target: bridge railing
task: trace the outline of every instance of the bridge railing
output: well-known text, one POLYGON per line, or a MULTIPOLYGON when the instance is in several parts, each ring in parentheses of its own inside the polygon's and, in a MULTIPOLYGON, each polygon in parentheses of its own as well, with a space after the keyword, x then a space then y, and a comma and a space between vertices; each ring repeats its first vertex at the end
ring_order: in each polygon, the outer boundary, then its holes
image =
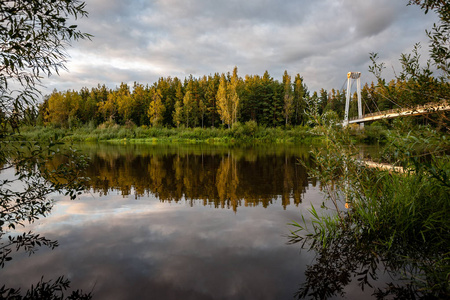
MULTIPOLYGON (((366 114, 363 115, 363 118, 377 116, 383 115, 387 115, 393 113, 400 113, 404 112, 409 111, 413 112, 421 110, 429 110, 429 112, 431 112, 439 110, 448 106, 448 101, 444 101, 440 103, 429 103, 415 107, 416 108, 396 108, 388 110, 382 111, 366 114)), ((359 119, 359 117, 353 117, 349 118, 349 122, 350 121, 359 119)))

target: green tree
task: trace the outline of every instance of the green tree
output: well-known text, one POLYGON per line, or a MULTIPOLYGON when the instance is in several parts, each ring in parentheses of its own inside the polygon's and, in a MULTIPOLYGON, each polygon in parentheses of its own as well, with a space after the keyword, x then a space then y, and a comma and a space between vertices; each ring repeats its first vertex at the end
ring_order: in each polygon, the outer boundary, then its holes
POLYGON ((212 78, 212 76, 208 76, 208 84, 206 88, 205 94, 205 98, 207 109, 207 119, 211 127, 215 127, 220 118, 219 114, 218 116, 218 111, 216 97, 220 81, 220 76, 217 72, 212 78))
POLYGON ((176 90, 175 89, 175 82, 178 81, 178 78, 173 78, 169 77, 165 79, 161 77, 158 81, 157 87, 161 92, 162 98, 162 102, 165 108, 164 113, 162 124, 165 126, 173 126, 173 118, 172 116, 176 99, 175 94, 176 90))
POLYGON ((250 120, 260 122, 262 121, 262 104, 260 100, 262 96, 262 91, 261 78, 257 75, 253 76, 245 75, 244 85, 241 102, 241 120, 245 122, 250 120))
POLYGON ((91 89, 90 96, 90 97, 94 102, 96 106, 95 120, 97 125, 107 120, 104 118, 99 110, 100 106, 108 100, 109 89, 104 85, 102 85, 98 84, 98 86, 91 89))
POLYGON ((437 68, 441 70, 446 78, 450 80, 450 6, 447 1, 439 0, 410 0, 408 5, 417 5, 424 9, 426 15, 431 9, 438 15, 440 20, 437 24, 435 23, 431 31, 427 31, 427 34, 430 39, 430 54, 437 68))
POLYGON ((199 103, 201 100, 201 96, 199 84, 198 80, 191 75, 186 79, 185 84, 185 97, 189 91, 189 96, 186 100, 189 102, 185 102, 185 98, 183 98, 185 110, 185 117, 189 119, 188 122, 191 127, 196 127, 198 124, 200 116, 199 107, 199 103))
POLYGON ((80 106, 77 112, 77 117, 82 123, 86 124, 92 121, 95 125, 96 121, 97 109, 97 103, 96 98, 92 96, 91 92, 86 88, 82 88, 79 94, 80 94, 81 100, 80 106))
POLYGON ((328 94, 326 90, 322 88, 321 88, 319 92, 319 113, 322 114, 327 104, 328 100, 328 94))

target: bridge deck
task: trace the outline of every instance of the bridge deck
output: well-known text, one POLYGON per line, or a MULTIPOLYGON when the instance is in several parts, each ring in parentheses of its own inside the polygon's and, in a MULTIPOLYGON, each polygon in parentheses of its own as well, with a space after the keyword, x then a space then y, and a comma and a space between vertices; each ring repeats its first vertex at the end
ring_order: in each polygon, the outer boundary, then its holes
POLYGON ((433 103, 417 107, 414 109, 407 108, 403 109, 393 109, 376 113, 368 114, 364 115, 363 118, 353 118, 349 120, 349 124, 356 123, 360 123, 369 121, 373 121, 383 119, 388 119, 397 117, 402 116, 409 116, 422 115, 432 113, 438 111, 445 111, 450 110, 450 104, 443 102, 445 103, 437 104, 433 103))

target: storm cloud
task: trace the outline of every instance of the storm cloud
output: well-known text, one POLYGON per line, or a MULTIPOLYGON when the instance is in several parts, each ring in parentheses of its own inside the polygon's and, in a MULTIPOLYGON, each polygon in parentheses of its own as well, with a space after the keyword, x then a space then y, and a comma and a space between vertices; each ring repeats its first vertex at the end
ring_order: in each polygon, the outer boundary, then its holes
POLYGON ((94 36, 92 40, 73 43, 73 47, 68 49, 70 60, 67 66, 70 71, 43 80, 46 94, 55 88, 59 90, 89 88, 102 83, 113 89, 122 82, 131 83, 135 81, 145 84, 157 81, 159 77, 176 76, 183 79, 191 74, 195 77, 231 71, 237 65, 241 77, 247 74, 262 74, 267 70, 276 79, 280 80, 285 69, 292 75, 299 73, 310 90, 341 88, 348 71, 359 71, 363 73, 363 82, 375 80, 367 70, 370 64, 369 52, 377 52, 388 68, 386 73, 387 77, 399 68, 398 60, 401 53, 409 53, 416 42, 422 43, 423 58, 427 57, 427 47, 428 39, 425 32, 438 19, 432 12, 427 15, 416 6, 407 6, 408 1, 374 0, 324 0, 320 1, 290 0, 281 2, 272 0, 224 1, 196 0, 156 0, 150 1, 86 0, 89 17, 77 21, 81 30, 94 36))

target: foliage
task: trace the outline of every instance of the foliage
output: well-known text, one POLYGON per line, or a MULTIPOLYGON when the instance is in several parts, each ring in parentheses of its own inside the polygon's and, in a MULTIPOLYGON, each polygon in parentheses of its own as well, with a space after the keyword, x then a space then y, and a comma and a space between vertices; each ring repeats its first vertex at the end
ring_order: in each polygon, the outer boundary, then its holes
POLYGON ((284 92, 283 100, 284 100, 283 112, 283 116, 285 117, 285 124, 287 127, 289 118, 292 115, 294 106, 294 98, 291 83, 291 79, 290 74, 289 76, 286 70, 283 76, 284 92))
MULTIPOLYGON (((371 286, 366 274, 371 274, 372 283, 376 281, 377 273, 373 266, 382 261, 387 271, 393 274, 401 274, 410 292, 421 297, 449 297, 450 289, 447 277, 450 271, 448 261, 449 257, 450 225, 448 214, 450 207, 450 161, 447 154, 449 147, 445 137, 434 132, 434 137, 441 136, 441 142, 437 144, 432 135, 427 137, 408 136, 404 138, 398 135, 391 137, 391 144, 386 148, 385 159, 389 158, 392 164, 402 166, 404 171, 400 172, 392 167, 387 170, 379 170, 367 167, 358 160, 358 150, 351 145, 348 133, 327 129, 328 139, 325 147, 314 152, 316 168, 310 170, 310 174, 318 178, 332 205, 334 213, 322 215, 313 207, 311 211, 313 219, 312 224, 294 224, 297 228, 292 234, 292 242, 303 242, 304 247, 312 248, 318 251, 317 263, 307 269, 307 281, 300 291, 298 296, 321 298, 343 292, 343 288, 351 281, 351 276, 353 272, 362 284, 371 286), (334 287, 330 284, 317 284, 318 278, 334 280, 339 278, 334 287), (418 149, 417 145, 427 145, 434 150, 431 154, 428 149, 418 149), (335 262, 327 267, 322 263, 330 259, 335 262), (343 251, 349 250, 354 256, 347 256, 343 251), (428 150, 425 157, 421 151, 428 150), (365 256, 365 259, 352 259, 365 256), (337 276, 336 272, 346 273, 337 276), (300 233, 306 230, 308 234, 300 233)), ((385 291, 377 291, 381 294, 401 292, 405 292, 405 285, 395 289, 391 286, 385 291)))
POLYGON ((248 121, 243 124, 239 122, 235 123, 231 129, 217 128, 186 128, 182 126, 178 128, 150 127, 146 126, 134 127, 129 128, 109 122, 102 123, 96 129, 89 126, 82 126, 77 128, 65 129, 35 126, 33 127, 22 127, 21 134, 28 140, 47 140, 52 138, 56 134, 60 135, 60 140, 68 143, 83 142, 98 142, 102 141, 136 143, 168 143, 166 142, 187 143, 232 144, 248 144, 283 143, 308 143, 322 138, 311 131, 308 127, 298 126, 286 129, 281 127, 277 128, 265 128, 259 125, 254 121, 248 121))
POLYGON ((44 217, 52 210, 53 202, 47 197, 56 192, 61 192, 73 199, 83 190, 85 179, 83 172, 86 165, 86 158, 75 151, 71 150, 65 153, 61 153, 61 144, 56 144, 51 141, 47 144, 41 142, 21 142, 2 146, 2 154, 1 171, 10 175, 5 179, 1 179, 0 200, 0 267, 12 260, 14 251, 23 250, 31 255, 37 247, 47 246, 53 249, 58 245, 57 241, 52 241, 32 232, 28 232, 21 235, 9 234, 9 230, 14 229, 18 226, 22 226, 27 222, 33 222, 39 218, 44 217), (59 165, 53 165, 53 157, 56 153, 65 159, 59 165), (22 188, 12 188, 18 186, 22 188))
POLYGON ((153 91, 153 96, 148 111, 148 115, 150 119, 150 121, 153 126, 157 126, 161 124, 163 120, 163 116, 165 109, 165 108, 162 103, 162 95, 160 90, 158 89, 157 89, 153 91))
POLYGON ((59 300, 68 299, 66 300, 76 299, 85 300, 92 299, 91 293, 85 294, 79 290, 75 290, 71 292, 69 296, 65 297, 64 292, 70 288, 70 281, 62 276, 57 278, 55 282, 49 281, 44 281, 43 277, 34 287, 34 285, 26 292, 25 296, 22 297, 20 289, 9 289, 4 286, 0 287, 0 298, 3 299, 25 300, 38 299, 59 300))
MULTIPOLYGON (((263 76, 250 76, 246 75, 244 79, 237 77, 237 70, 232 77, 224 74, 198 78, 188 77, 183 84, 178 78, 161 78, 149 88, 137 83, 130 90, 125 83, 115 90, 110 90, 103 86, 92 88, 90 92, 85 88, 78 92, 72 91, 59 92, 55 90, 42 104, 37 118, 45 121, 47 125, 66 128, 71 124, 81 126, 93 121, 96 126, 108 120, 122 125, 131 120, 138 126, 149 125, 156 121, 156 126, 173 127, 219 127, 219 122, 230 128, 237 122, 255 121, 261 126, 270 127, 303 125, 310 121, 306 112, 316 109, 319 114, 332 111, 343 119, 345 103, 345 91, 333 89, 329 92, 322 89, 319 94, 315 92, 310 96, 300 74, 296 75, 293 83, 289 81, 290 75, 285 72, 282 83, 273 79, 267 71, 263 76)), ((430 65, 424 68, 418 67, 420 45, 416 45, 412 54, 402 54, 402 70, 397 78, 388 82, 381 80, 381 72, 384 68, 383 64, 377 65, 377 54, 372 54, 374 65, 380 68, 371 72, 379 72, 380 79, 377 83, 365 84, 361 92, 364 114, 405 107, 414 107, 432 102, 439 102, 449 97, 450 86, 440 78, 433 77, 430 71, 430 65)), ((350 117, 357 116, 357 100, 355 92, 350 101, 350 117)), ((427 123, 427 117, 418 117, 416 122, 427 123)))
POLYGON ((58 73, 60 69, 64 69, 64 64, 66 60, 65 48, 71 40, 90 38, 90 35, 80 32, 75 25, 68 25, 69 16, 76 18, 86 16, 85 3, 80 1, 52 1, 48 0, 20 1, 7 0, 0 2, 0 95, 2 99, 0 103, 0 110, 2 114, 2 131, 6 129, 6 122, 15 127, 25 109, 31 106, 39 93, 35 86, 39 83, 42 75, 50 75, 54 72, 58 73))
POLYGON ((137 83, 131 88, 126 84, 122 83, 117 89, 112 90, 100 85, 90 89, 84 88, 79 91, 55 91, 44 100, 39 109, 39 113, 36 117, 42 125, 65 128, 84 125, 92 121, 96 126, 110 120, 122 126, 128 121, 133 121, 137 126, 148 125, 154 125, 168 127, 179 127, 183 125, 187 127, 219 127, 220 121, 230 128, 236 122, 254 121, 263 126, 302 125, 305 121, 304 112, 308 95, 307 88, 299 74, 296 75, 294 85, 288 81, 280 82, 272 78, 266 70, 264 77, 254 76, 238 77, 236 66, 231 74, 216 74, 199 78, 189 77, 185 79, 183 84, 177 77, 161 78, 150 87, 137 83))
POLYGON ((226 79, 224 74, 221 76, 218 90, 216 98, 217 102, 218 110, 219 115, 222 121, 230 127, 237 122, 238 105, 240 100, 237 92, 238 88, 239 80, 237 76, 237 68, 235 67, 233 74, 229 81, 226 79))
MULTIPOLYGON (((369 67, 369 71, 375 75, 378 81, 377 86, 375 90, 378 95, 369 95, 372 99, 381 97, 385 100, 378 101, 378 110, 401 108, 407 107, 412 108, 429 103, 443 103, 448 102, 450 91, 449 75, 450 67, 450 6, 444 1, 436 1, 410 0, 408 5, 418 5, 427 13, 431 10, 436 12, 440 20, 439 24, 435 24, 432 31, 427 31, 430 41, 430 58, 423 67, 420 61, 421 57, 420 52, 421 45, 419 43, 415 44, 410 54, 401 54, 400 61, 402 68, 395 80, 393 80, 387 83, 382 76, 382 72, 385 67, 385 63, 378 63, 378 55, 372 52, 370 58, 373 64, 369 67), (431 67, 433 64, 441 73, 433 73, 431 67)), ((439 129, 450 130, 448 114, 444 113, 436 113, 430 108, 430 113, 419 118, 417 120, 423 124, 431 123, 439 129)), ((367 93, 363 90, 363 94, 367 93)))
MULTIPOLYGON (((423 68, 420 62, 420 44, 415 44, 411 54, 401 54, 400 60, 402 69, 396 79, 392 80, 388 83, 382 78, 382 72, 384 68, 384 63, 377 63, 378 55, 375 53, 371 53, 371 59, 373 64, 369 69, 378 79, 378 84, 374 91, 376 95, 373 95, 370 90, 363 90, 364 94, 368 93, 372 94, 370 98, 380 98, 385 100, 381 102, 380 100, 378 110, 407 108, 414 109, 418 106, 431 103, 438 104, 443 104, 447 102, 450 94, 450 82, 444 77, 435 77, 430 68, 431 63, 429 60, 423 68)), ((410 120, 401 122, 414 122, 417 124, 431 124, 439 130, 450 130, 450 120, 446 112, 435 111, 433 107, 429 107, 429 113, 417 118, 413 121, 410 120)))
POLYGON ((408 5, 419 5, 427 13, 431 10, 435 11, 441 21, 437 24, 434 24, 432 31, 427 31, 427 34, 430 39, 430 53, 436 67, 441 70, 446 77, 450 80, 450 8, 447 2, 439 0, 410 0, 408 5))
MULTIPOLYGON (((62 192, 73 199, 82 188, 83 182, 82 170, 85 165, 85 158, 70 150, 66 156, 67 160, 59 166, 52 166, 53 156, 59 152, 60 146, 55 142, 56 136, 47 142, 27 142, 19 135, 12 135, 23 122, 35 120, 28 118, 34 114, 36 103, 40 94, 37 87, 41 84, 42 75, 49 76, 64 69, 67 55, 65 50, 71 41, 91 38, 89 34, 80 32, 75 24, 69 24, 79 17, 87 16, 84 2, 77 0, 36 0, 28 1, 6 0, 0 2, 0 167, 0 171, 8 176, 0 182, 0 266, 12 260, 14 250, 23 250, 30 254, 39 246, 43 245, 53 248, 57 246, 57 242, 49 240, 37 234, 30 232, 18 236, 8 231, 18 226, 37 219, 48 214, 52 206, 52 201, 47 197, 54 192, 62 192)), ((84 101, 82 93, 72 92, 70 101, 61 94, 54 95, 59 101, 46 102, 46 110, 40 116, 41 123, 52 121, 61 126, 69 126, 77 124, 80 110, 85 117, 90 110, 84 101)), ((68 281, 60 277, 55 283, 41 281, 29 290, 24 299, 48 298, 52 295, 59 299, 54 292, 58 292, 68 287, 68 281)), ((2 297, 20 299, 19 291, 3 286, 0 290, 2 297)), ((81 298, 86 299, 91 297, 77 291, 72 294, 71 299, 81 298)))

